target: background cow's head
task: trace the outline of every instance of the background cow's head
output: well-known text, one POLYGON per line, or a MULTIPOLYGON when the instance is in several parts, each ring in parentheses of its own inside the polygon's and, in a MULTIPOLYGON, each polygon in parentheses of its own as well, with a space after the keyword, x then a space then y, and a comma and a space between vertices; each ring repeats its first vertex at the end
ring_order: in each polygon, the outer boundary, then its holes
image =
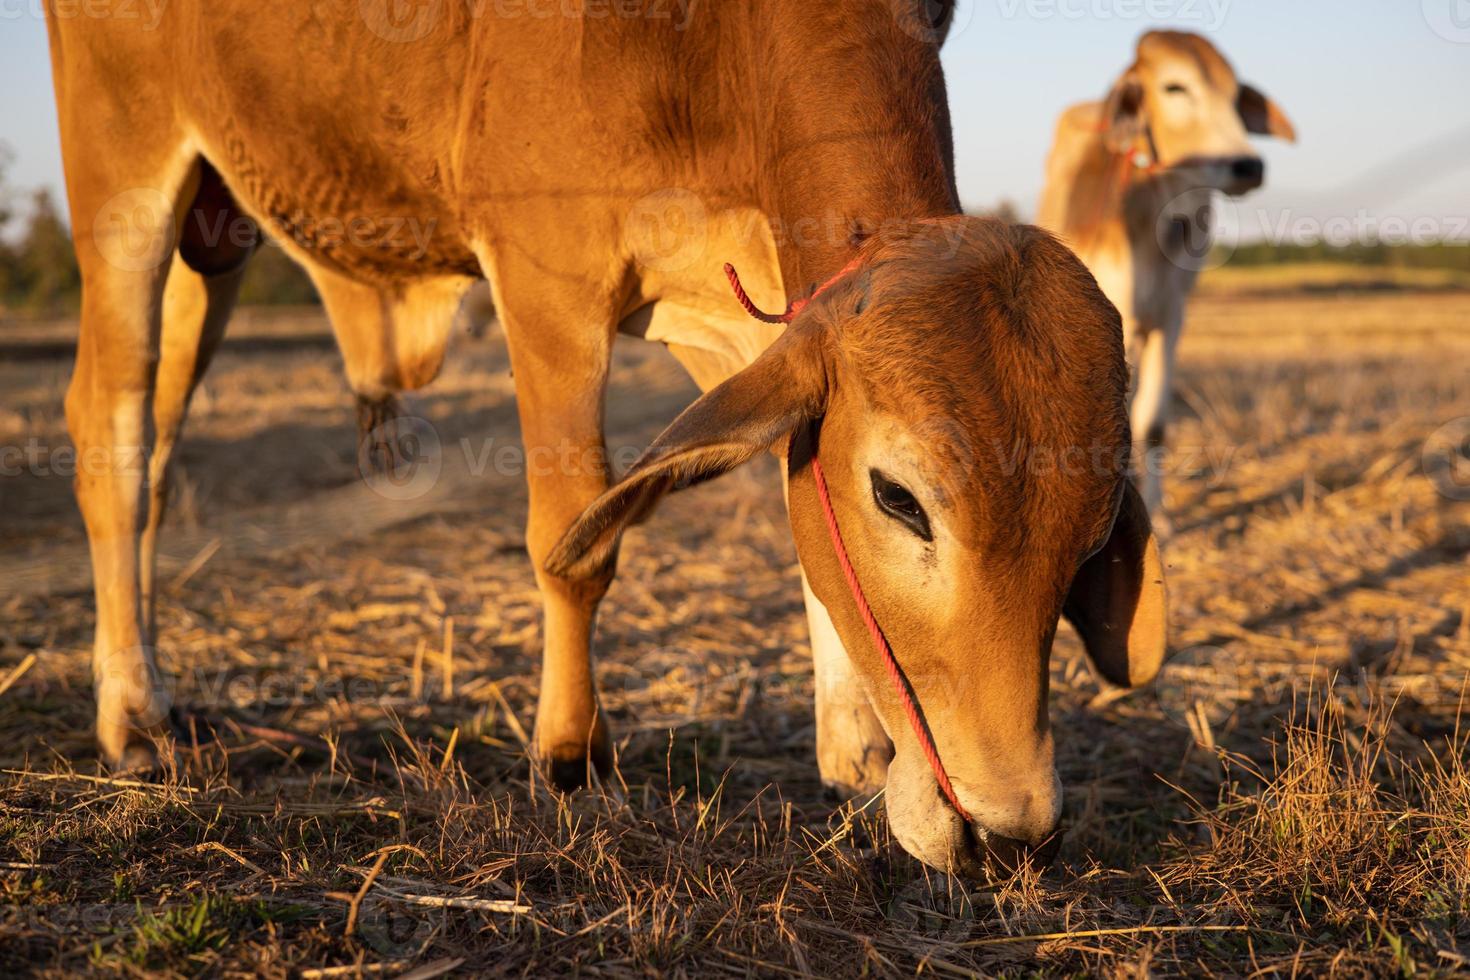
POLYGON ((1118 79, 1105 102, 1102 123, 1109 146, 1116 152, 1141 152, 1151 157, 1152 164, 1188 179, 1192 187, 1217 189, 1230 194, 1242 194, 1260 186, 1264 178, 1264 161, 1249 143, 1248 134, 1272 135, 1294 142, 1295 131, 1283 111, 1260 90, 1238 81, 1230 64, 1209 41, 1196 34, 1177 32, 1148 32, 1138 42, 1135 63, 1118 79))
POLYGON ((1153 678, 1164 656, 1164 592, 1158 555, 1145 510, 1125 476, 1130 442, 1125 404, 1127 379, 1118 314, 1071 252, 1038 229, 956 216, 917 224, 864 246, 864 262, 812 301, 761 358, 686 409, 630 471, 574 524, 548 563, 556 574, 578 574, 608 561, 622 529, 671 489, 717 476, 773 445, 788 452, 790 514, 799 556, 814 591, 827 607, 895 749, 885 795, 892 828, 907 850, 935 867, 979 874, 987 852, 1006 863, 1053 837, 1062 806, 1048 715, 1048 658, 1060 614, 1075 623, 1098 670, 1113 683, 1133 686, 1153 678), (961 803, 975 821, 968 826, 944 799, 858 613, 833 550, 812 477, 812 455, 818 453, 857 576, 915 692, 961 803))

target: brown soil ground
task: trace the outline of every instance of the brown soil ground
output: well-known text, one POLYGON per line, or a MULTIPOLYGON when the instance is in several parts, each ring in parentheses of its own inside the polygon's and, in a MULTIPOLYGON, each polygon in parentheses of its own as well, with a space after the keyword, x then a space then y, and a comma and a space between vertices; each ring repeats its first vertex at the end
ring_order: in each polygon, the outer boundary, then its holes
MULTIPOLYGON (((0 484, 0 972, 429 977, 452 970, 536 975, 1034 973, 1371 975, 1470 971, 1470 789, 1460 715, 1470 666, 1470 293, 1446 290, 1327 293, 1205 292, 1191 310, 1167 488, 1176 532, 1168 547, 1175 658, 1154 688, 1127 694, 1102 689, 1065 627, 1052 659, 1053 715, 1069 812, 1062 856, 1048 873, 980 887, 926 873, 889 838, 878 803, 861 810, 824 798, 814 768, 810 664, 795 560, 770 460, 675 497, 629 539, 599 626, 599 679, 619 740, 619 774, 598 789, 561 797, 531 778, 522 747, 537 692, 538 602, 521 535, 525 506, 509 368, 499 337, 459 343, 442 378, 411 403, 440 435, 442 471, 430 492, 399 502, 367 489, 356 473, 354 414, 325 325, 315 313, 243 312, 195 401, 164 550, 159 646, 178 703, 214 734, 184 752, 178 777, 140 784, 105 778, 91 748, 88 649, 93 611, 84 539, 69 489, 62 410, 71 324, 0 325, 0 445, 36 451, 0 484)), ((694 394, 663 350, 630 341, 619 354, 608 422, 612 449, 642 447, 694 394)))

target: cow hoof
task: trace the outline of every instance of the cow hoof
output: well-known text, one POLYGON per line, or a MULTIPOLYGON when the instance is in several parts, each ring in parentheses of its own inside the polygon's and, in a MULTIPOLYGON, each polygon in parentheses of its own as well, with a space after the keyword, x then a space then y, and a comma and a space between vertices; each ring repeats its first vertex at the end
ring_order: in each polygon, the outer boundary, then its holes
POLYGON ((600 714, 591 740, 573 742, 563 741, 542 749, 538 753, 540 770, 557 789, 568 792, 585 787, 591 782, 591 774, 594 770, 599 777, 606 776, 612 769, 612 757, 610 743, 605 724, 600 714))
POLYGON ((151 738, 132 739, 119 750, 110 752, 99 745, 99 753, 108 772, 113 776, 145 780, 158 778, 177 769, 177 760, 174 753, 174 741, 166 736, 151 738))
POLYGON ((160 761, 156 749, 151 745, 134 743, 127 746, 115 758, 108 761, 108 768, 114 776, 146 776, 151 775, 160 769, 160 761))
POLYGON ((857 782, 823 779, 822 784, 825 792, 829 799, 839 802, 849 802, 865 803, 884 789, 885 783, 870 781, 857 782))
POLYGON ((109 770, 118 775, 144 775, 158 771, 167 760, 161 758, 160 745, 172 744, 170 720, 172 708, 168 693, 162 689, 155 676, 155 683, 139 691, 108 676, 97 684, 96 738, 100 757, 109 770))
POLYGON ((608 739, 604 736, 593 739, 591 746, 586 742, 562 743, 542 752, 540 767, 543 773, 556 788, 564 792, 569 792, 589 786, 593 770, 600 777, 607 775, 611 770, 611 753, 608 739))
POLYGON ((825 757, 818 762, 824 788, 841 800, 868 800, 886 787, 888 762, 892 749, 885 745, 870 747, 857 756, 846 756, 836 759, 825 757))

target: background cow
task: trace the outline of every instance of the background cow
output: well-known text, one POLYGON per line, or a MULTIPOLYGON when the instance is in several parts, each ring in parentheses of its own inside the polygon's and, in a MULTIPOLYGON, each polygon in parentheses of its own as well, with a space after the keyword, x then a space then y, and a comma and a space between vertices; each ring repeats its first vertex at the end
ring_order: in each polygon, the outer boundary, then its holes
POLYGON ((1039 223, 1061 235, 1078 252, 1122 314, 1129 359, 1138 371, 1132 406, 1132 433, 1144 444, 1135 452, 1144 498, 1156 520, 1163 520, 1158 450, 1163 444, 1185 304, 1212 243, 1212 193, 1239 195, 1262 186, 1265 164, 1247 140, 1250 133, 1296 139, 1293 127, 1279 107, 1256 88, 1239 82, 1230 65, 1208 40, 1192 33, 1148 32, 1138 42, 1134 63, 1116 80, 1105 100, 1074 105, 1063 113, 1056 130, 1038 216, 1039 223))

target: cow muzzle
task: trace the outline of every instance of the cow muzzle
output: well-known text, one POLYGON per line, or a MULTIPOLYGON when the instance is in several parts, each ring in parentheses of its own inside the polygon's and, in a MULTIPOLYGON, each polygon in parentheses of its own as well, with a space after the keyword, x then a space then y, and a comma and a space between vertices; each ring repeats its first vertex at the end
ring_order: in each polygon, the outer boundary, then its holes
POLYGON ((1233 195, 1243 194, 1261 187, 1264 181, 1265 167, 1264 161, 1260 157, 1252 156, 1240 156, 1229 161, 1228 168, 1229 179, 1225 189, 1226 193, 1233 195))
POLYGON ((895 837, 909 854, 938 870, 982 880, 1009 875, 1025 867, 1044 869, 1054 859, 1060 843, 1061 789, 1053 769, 1048 765, 1034 777, 1013 780, 985 792, 956 775, 955 788, 973 820, 966 822, 945 799, 922 758, 909 758, 902 748, 889 767, 886 800, 889 822, 895 837))

